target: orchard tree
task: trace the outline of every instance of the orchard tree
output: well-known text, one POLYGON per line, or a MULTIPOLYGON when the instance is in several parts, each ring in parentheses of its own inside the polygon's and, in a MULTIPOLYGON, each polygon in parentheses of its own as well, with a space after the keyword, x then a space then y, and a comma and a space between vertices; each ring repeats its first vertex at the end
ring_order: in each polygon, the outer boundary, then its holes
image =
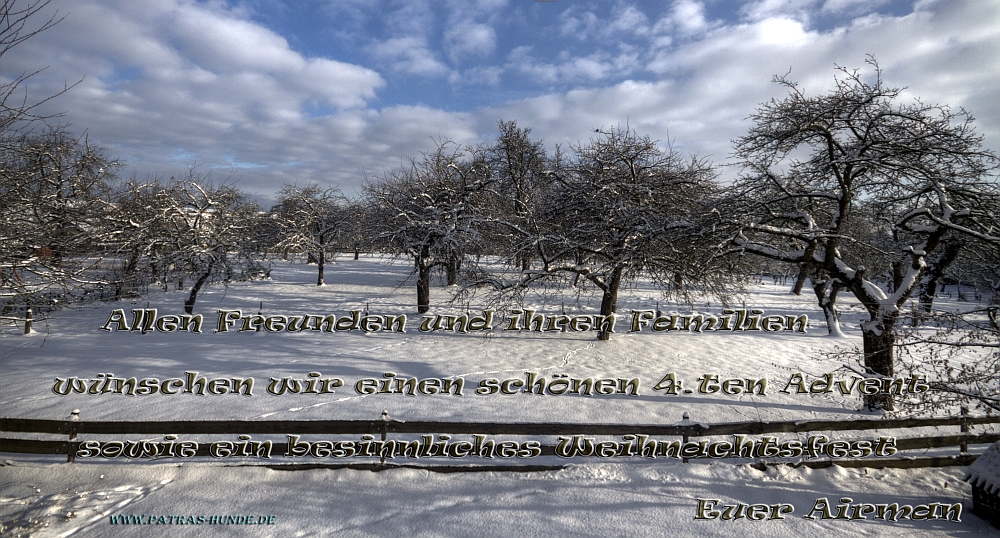
POLYGON ((194 279, 184 305, 186 313, 192 313, 199 292, 214 278, 226 283, 239 278, 253 278, 265 273, 261 265, 263 253, 258 239, 253 232, 260 228, 254 223, 262 217, 257 205, 247 201, 244 194, 232 186, 215 186, 193 175, 184 180, 173 180, 165 185, 155 182, 147 184, 131 183, 119 204, 120 212, 116 219, 121 231, 120 248, 136 258, 132 267, 142 264, 155 274, 162 275, 165 286, 168 278, 177 278, 179 290, 185 277, 194 279))
POLYGON ((9 219, 11 237, 3 237, 6 248, 16 246, 22 250, 39 251, 52 260, 53 265, 60 266, 64 257, 91 252, 97 247, 106 231, 102 221, 110 210, 109 195, 115 172, 120 166, 100 148, 91 145, 86 138, 78 139, 59 129, 51 129, 38 134, 31 133, 22 137, 16 146, 4 155, 2 181, 5 220, 9 219))
POLYGON ((353 252, 353 259, 358 261, 361 249, 371 249, 377 241, 373 232, 374 224, 368 210, 368 205, 363 199, 349 201, 345 209, 348 216, 348 221, 344 231, 343 239, 353 252))
POLYGON ((347 237, 354 216, 348 211, 348 203, 346 198, 338 188, 321 189, 317 186, 313 185, 302 188, 292 185, 285 185, 278 195, 278 205, 272 209, 272 214, 276 219, 281 231, 281 238, 275 247, 285 251, 291 250, 304 253, 318 264, 317 285, 324 286, 324 270, 328 252, 334 253, 339 241, 347 237))
POLYGON ((430 275, 433 268, 441 266, 449 269, 449 281, 465 257, 483 245, 479 227, 487 218, 486 208, 492 204, 489 199, 495 196, 494 183, 488 168, 471 150, 459 148, 445 140, 434 152, 425 154, 419 159, 412 159, 407 167, 387 173, 375 181, 365 185, 374 227, 379 230, 379 237, 391 250, 413 257, 417 282, 417 298, 418 312, 423 313, 430 309, 430 275))
MULTIPOLYGON (((897 326, 904 306, 927 270, 928 261, 957 237, 966 236, 992 243, 998 241, 996 230, 984 224, 986 214, 997 209, 983 204, 996 191, 996 183, 987 176, 996 167, 997 157, 982 148, 982 136, 975 133, 971 114, 917 101, 902 103, 901 89, 885 86, 877 62, 868 58, 874 74, 868 83, 858 71, 841 68, 833 89, 825 95, 808 97, 797 84, 782 76, 774 80, 788 90, 787 97, 762 105, 749 119, 754 123, 748 134, 735 141, 735 154, 744 169, 733 194, 739 210, 733 221, 738 230, 731 239, 737 250, 796 264, 806 264, 851 293, 862 303, 870 318, 862 323, 864 365, 869 375, 892 377, 897 326), (898 269, 890 284, 878 285, 879 267, 869 267, 865 254, 865 237, 859 235, 858 214, 863 204, 890 224, 866 231, 883 235, 881 244, 892 244, 898 269)), ((865 397, 868 409, 892 409, 892 396, 881 394, 865 397)))
MULTIPOLYGON (((495 218, 512 224, 519 230, 535 230, 535 223, 532 216, 542 184, 546 170, 552 168, 546 156, 542 141, 530 139, 531 127, 520 128, 514 121, 501 121, 497 122, 500 134, 494 143, 484 148, 483 159, 496 182, 496 189, 499 195, 496 199, 497 205, 494 209, 495 218)), ((512 260, 523 270, 529 270, 532 253, 527 249, 510 249, 520 238, 503 227, 494 227, 493 231, 500 234, 489 238, 494 246, 508 254, 513 250, 517 259, 512 260)))
POLYGON ((101 278, 91 270, 107 251, 113 235, 107 221, 114 208, 110 200, 111 185, 119 165, 100 148, 89 144, 85 137, 78 140, 59 128, 38 132, 27 132, 0 148, 0 295, 6 303, 31 301, 30 297, 38 293, 59 294, 94 283, 101 278))
POLYGON ((172 184, 166 191, 167 212, 162 216, 166 219, 164 228, 169 231, 166 238, 171 244, 165 254, 180 270, 194 278, 185 307, 186 313, 192 313, 198 293, 211 277, 219 275, 226 284, 237 277, 250 278, 257 276, 262 272, 260 264, 261 253, 254 248, 253 221, 260 217, 259 206, 247 201, 245 195, 234 187, 203 184, 194 178, 172 184))
POLYGON ((128 293, 130 288, 141 282, 159 278, 166 292, 169 279, 168 268, 156 266, 168 249, 166 238, 168 234, 166 216, 171 205, 167 203, 163 185, 157 182, 143 183, 132 178, 114 194, 114 210, 109 216, 110 224, 114 230, 113 243, 118 262, 115 284, 115 298, 120 299, 128 293))
MULTIPOLYGON (((663 150, 647 136, 640 136, 630 129, 613 128, 599 133, 589 143, 572 148, 574 155, 565 165, 547 171, 547 183, 534 208, 533 229, 520 228, 521 220, 506 224, 520 235, 520 255, 540 260, 542 268, 522 270, 522 286, 571 274, 575 283, 582 279, 599 289, 602 294, 600 314, 607 316, 616 312, 619 291, 625 282, 645 273, 663 284, 689 277, 693 279, 708 279, 712 273, 707 266, 698 267, 700 242, 705 236, 699 223, 708 210, 715 191, 715 172, 703 159, 686 159, 671 149, 663 150)), ((607 341, 611 334, 601 331, 599 338, 607 341)))

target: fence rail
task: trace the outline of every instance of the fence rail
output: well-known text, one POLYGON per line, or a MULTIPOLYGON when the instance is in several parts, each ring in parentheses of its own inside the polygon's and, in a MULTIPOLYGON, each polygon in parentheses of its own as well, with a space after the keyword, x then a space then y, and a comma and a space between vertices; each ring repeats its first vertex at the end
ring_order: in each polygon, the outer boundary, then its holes
MULTIPOLYGON (((843 458, 803 460, 791 464, 819 468, 835 465, 843 467, 890 467, 903 468, 969 465, 978 455, 968 453, 968 446, 1000 441, 1000 432, 969 434, 971 426, 1000 423, 1000 417, 975 417, 967 416, 924 419, 854 420, 836 421, 830 420, 751 422, 704 424, 685 419, 682 423, 669 425, 653 424, 496 423, 482 422, 399 421, 384 415, 379 420, 233 421, 94 421, 0 418, 0 432, 66 435, 68 440, 51 440, 0 438, 0 452, 31 454, 66 454, 70 462, 83 441, 76 439, 78 435, 182 434, 347 435, 367 434, 380 435, 384 441, 387 434, 470 434, 526 436, 555 436, 578 435, 609 436, 636 435, 681 437, 686 441, 697 437, 791 433, 909 429, 927 427, 960 427, 960 434, 896 438, 895 447, 899 452, 961 446, 959 454, 940 456, 847 459, 843 458)), ((293 463, 293 468, 341 468, 367 464, 313 464, 293 463)), ((541 456, 557 456, 555 445, 541 445, 541 456)), ((274 442, 271 449, 278 454, 288 451, 288 443, 274 442)), ((199 444, 195 456, 210 457, 209 445, 199 444)), ((469 464, 468 468, 497 470, 497 466, 469 464)), ((384 457, 379 465, 386 467, 413 466, 385 463, 384 457)), ((463 466, 448 465, 441 468, 460 471, 463 466)), ((757 458, 754 464, 760 465, 762 460, 774 458, 757 458)))
POLYGON ((0 418, 0 431, 60 434, 196 434, 320 434, 335 435, 387 433, 427 433, 513 435, 621 435, 638 433, 663 436, 706 436, 827 431, 906 429, 923 427, 966 426, 1000 423, 1000 417, 967 417, 946 418, 830 421, 826 420, 806 421, 749 422, 708 424, 693 422, 669 425, 639 424, 509 423, 372 420, 182 421, 88 421, 0 418))

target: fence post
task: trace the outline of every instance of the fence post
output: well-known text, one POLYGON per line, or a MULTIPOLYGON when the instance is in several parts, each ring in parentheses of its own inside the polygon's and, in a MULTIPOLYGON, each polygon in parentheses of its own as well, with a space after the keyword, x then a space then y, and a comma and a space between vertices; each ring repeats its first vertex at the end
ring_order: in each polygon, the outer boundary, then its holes
POLYGON ((26 311, 25 320, 24 334, 26 335, 30 334, 31 330, 33 317, 32 310, 29 306, 26 311))
MULTIPOLYGON (((682 438, 683 442, 682 447, 689 442, 688 425, 689 427, 690 421, 689 414, 685 411, 682 416, 682 424, 685 428, 685 432, 682 438)), ((688 463, 688 458, 684 457, 686 458, 682 458, 682 463, 688 463)))
MULTIPOLYGON (((960 432, 964 434, 969 433, 970 429, 968 422, 964 420, 960 426, 960 432)), ((960 450, 961 454, 968 454, 968 443, 961 443, 960 450)), ((967 416, 969 412, 969 408, 966 406, 961 406, 960 411, 963 418, 967 416)))
MULTIPOLYGON (((76 424, 71 424, 68 436, 70 442, 67 452, 67 462, 72 464, 75 460, 75 450, 73 450, 72 441, 77 438, 77 428, 76 424)), ((79 421, 80 409, 75 409, 71 411, 70 421, 74 423, 79 421)))
POLYGON ((383 441, 380 458, 380 465, 384 465, 385 461, 385 445, 387 426, 389 419, 388 411, 384 409, 381 415, 380 434, 381 440, 383 441))

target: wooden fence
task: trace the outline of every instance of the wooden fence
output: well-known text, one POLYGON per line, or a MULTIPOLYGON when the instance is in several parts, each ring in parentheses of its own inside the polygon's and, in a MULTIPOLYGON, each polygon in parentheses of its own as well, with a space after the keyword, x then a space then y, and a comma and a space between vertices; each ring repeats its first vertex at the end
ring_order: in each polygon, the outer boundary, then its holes
MULTIPOLYGON (((469 434, 523 436, 614 436, 643 435, 651 437, 680 437, 685 441, 698 437, 766 434, 886 430, 901 430, 930 427, 958 427, 958 432, 948 435, 895 438, 896 457, 834 458, 813 459, 756 457, 746 461, 765 466, 769 461, 818 468, 834 465, 843 467, 898 468, 933 467, 971 464, 979 455, 969 453, 967 446, 992 443, 1000 440, 1000 432, 971 433, 972 426, 1000 423, 1000 417, 977 417, 965 416, 948 418, 828 421, 824 420, 702 424, 686 420, 674 425, 538 423, 403 421, 391 419, 384 412, 382 418, 374 420, 240 421, 92 421, 0 418, 0 432, 66 435, 67 440, 0 438, 0 452, 40 454, 66 454, 71 462, 83 442, 79 435, 235 435, 239 434, 280 435, 378 435, 383 442, 388 434, 469 434), (902 452, 944 448, 959 447, 955 454, 930 456, 907 455, 902 452)), ((334 467, 374 468, 400 465, 388 464, 383 457, 378 464, 338 465, 334 467)), ((541 445, 541 456, 556 456, 556 445, 541 445)), ((209 446, 203 442, 198 446, 196 457, 210 457, 209 446)), ((273 442, 272 451, 281 455, 288 450, 287 443, 273 442)), ((332 467, 328 465, 297 465, 293 468, 332 467)), ((520 465, 511 468, 532 469, 543 467, 520 465)), ((274 460, 268 460, 268 466, 275 466, 274 460)), ((74 410, 74 419, 78 418, 78 411, 74 410)))

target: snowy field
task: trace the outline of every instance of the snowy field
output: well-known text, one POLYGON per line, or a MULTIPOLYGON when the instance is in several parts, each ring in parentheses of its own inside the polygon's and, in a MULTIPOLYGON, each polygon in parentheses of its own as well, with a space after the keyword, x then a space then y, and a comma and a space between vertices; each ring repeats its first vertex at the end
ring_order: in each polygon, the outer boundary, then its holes
MULTIPOLYGON (((807 332, 628 332, 632 310, 690 311, 690 306, 665 302, 653 288, 637 286, 619 297, 617 332, 608 343, 595 341, 596 332, 492 331, 492 336, 420 331, 413 282, 402 284, 410 267, 373 258, 343 258, 327 268, 327 286, 316 287, 314 266, 275 264, 271 280, 213 287, 201 293, 194 311, 205 315, 202 333, 101 331, 115 309, 156 308, 159 315, 180 314, 187 291, 156 292, 135 302, 95 304, 56 311, 29 336, 0 333, 0 416, 62 420, 78 408, 82 420, 373 420, 386 410, 393 419, 480 422, 545 422, 672 425, 685 414, 698 423, 876 418, 859 412, 861 397, 833 392, 810 395, 779 392, 796 372, 811 380, 831 372, 845 378, 844 361, 823 353, 860 345, 861 307, 842 297, 844 338, 829 338, 811 292, 793 297, 786 286, 765 282, 745 297, 746 305, 777 316, 807 314, 812 323, 807 332), (266 315, 338 314, 366 308, 374 315, 408 315, 406 332, 236 332, 214 333, 219 309, 266 315), (187 371, 210 379, 254 378, 253 395, 221 394, 54 394, 56 378, 185 378, 187 371), (637 394, 475 394, 482 380, 525 379, 531 372, 547 379, 639 379, 637 394), (383 380, 387 371, 402 379, 464 380, 463 394, 359 394, 355 383, 367 378, 383 380), (323 393, 271 395, 266 389, 270 378, 308 379, 314 371, 344 383, 323 393), (701 393, 698 379, 706 374, 722 379, 768 379, 766 394, 701 393), (669 395, 652 387, 671 372, 692 392, 669 395)), ((65 465, 60 459, 4 453, 0 473, 0 521, 11 536, 228 535, 289 536, 671 536, 739 536, 750 532, 768 536, 1000 535, 999 531, 971 514, 971 493, 960 467, 910 470, 816 469, 769 466, 762 471, 734 459, 684 464, 675 459, 525 458, 525 464, 566 465, 566 469, 540 472, 433 473, 416 468, 374 472, 345 469, 279 470, 209 461, 93 459, 65 465), (893 521, 804 518, 821 498, 827 498, 835 515, 837 503, 964 504, 961 520, 893 521), (697 520, 699 499, 717 499, 720 504, 793 505, 794 511, 779 519, 697 520), (251 526, 197 524, 197 516, 248 515, 274 523, 251 526), (111 523, 112 515, 157 516, 141 525, 111 523)), ((595 314, 600 296, 577 297, 568 291, 528 305, 545 314, 595 314)), ((432 314, 459 314, 462 308, 443 304, 451 294, 437 282, 432 290, 432 314)), ((709 301, 695 306, 698 312, 720 314, 724 306, 709 301)), ((833 433, 842 438, 870 435, 833 433)), ((277 456, 269 464, 289 463, 277 456)))

